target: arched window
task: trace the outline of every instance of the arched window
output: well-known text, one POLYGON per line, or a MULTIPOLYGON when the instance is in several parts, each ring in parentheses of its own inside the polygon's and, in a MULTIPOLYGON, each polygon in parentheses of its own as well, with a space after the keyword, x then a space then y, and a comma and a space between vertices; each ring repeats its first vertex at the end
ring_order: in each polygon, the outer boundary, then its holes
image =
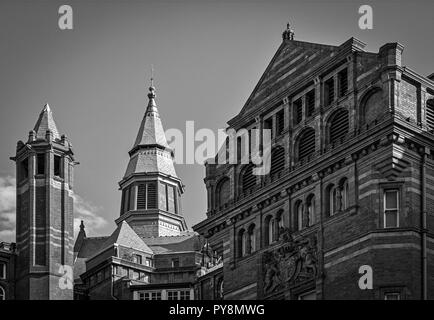
POLYGON ((248 236, 247 232, 243 229, 241 229, 238 234, 239 248, 239 257, 243 257, 243 256, 247 255, 247 242, 248 236))
POLYGON ((307 226, 311 226, 315 224, 315 196, 312 194, 308 196, 306 204, 307 210, 307 220, 306 224, 307 226))
POLYGON ((309 157, 314 154, 315 150, 315 133, 314 129, 310 128, 307 128, 301 133, 298 139, 297 145, 298 157, 298 161, 301 161, 309 157))
POLYGON ((285 165, 285 153, 284 148, 279 146, 279 147, 274 148, 271 154, 271 166, 270 175, 273 176, 283 170, 285 165))
POLYGON ((363 120, 364 124, 369 124, 377 119, 384 111, 384 105, 382 102, 383 91, 379 87, 370 92, 364 97, 362 101, 363 113, 363 120))
POLYGON ((6 296, 5 291, 1 285, 0 288, 0 301, 5 300, 6 300, 6 296))
POLYGON ((341 197, 341 210, 345 210, 348 209, 349 205, 348 194, 349 196, 349 190, 348 179, 344 178, 339 182, 341 197))
POLYGON ((328 196, 326 197, 328 213, 330 217, 331 216, 334 215, 338 210, 338 201, 337 203, 338 195, 338 188, 334 185, 329 185, 327 188, 327 194, 328 196))
POLYGON ((434 130, 434 99, 429 99, 426 104, 426 120, 429 130, 434 130))
POLYGON ((284 227, 283 218, 283 211, 282 209, 278 211, 276 215, 276 240, 278 240, 280 236, 281 232, 281 231, 284 227))
POLYGON ((253 224, 249 226, 248 233, 249 237, 248 242, 248 252, 251 253, 255 252, 256 250, 256 244, 255 229, 255 225, 253 224))
POLYGON ((230 180, 227 178, 222 178, 217 185, 216 199, 217 201, 217 208, 219 208, 223 207, 225 203, 227 203, 230 197, 230 180))
POLYGON ((303 205, 301 200, 298 200, 295 205, 295 209, 294 211, 296 215, 296 218, 297 230, 302 230, 303 228, 303 205))
POLYGON ((264 227, 265 235, 264 237, 265 241, 265 245, 269 245, 273 243, 274 240, 275 220, 271 215, 266 217, 264 227))
POLYGON ((334 113, 331 117, 329 123, 329 143, 333 144, 334 143, 338 142, 344 138, 347 134, 349 130, 348 110, 342 109, 340 109, 334 113))
POLYGON ((256 184, 256 177, 253 173, 253 165, 251 164, 244 168, 241 176, 242 190, 243 194, 250 193, 252 191, 256 184))

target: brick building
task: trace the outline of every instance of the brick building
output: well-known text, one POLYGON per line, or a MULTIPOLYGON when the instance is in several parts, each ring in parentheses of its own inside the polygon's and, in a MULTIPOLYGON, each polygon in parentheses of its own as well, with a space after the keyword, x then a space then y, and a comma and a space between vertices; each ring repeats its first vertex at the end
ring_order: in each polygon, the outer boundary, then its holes
POLYGON ((262 176, 252 174, 253 164, 207 164, 205 181, 208 198, 207 218, 192 228, 206 238, 214 249, 223 255, 223 265, 214 271, 213 277, 201 276, 196 287, 209 291, 207 297, 213 296, 218 279, 223 278, 222 290, 224 299, 434 299, 434 76, 423 76, 402 65, 403 46, 398 43, 387 43, 376 52, 364 51, 365 44, 353 37, 339 46, 310 43, 294 40, 294 33, 289 27, 283 32, 283 41, 239 114, 228 122, 230 129, 271 129, 272 144, 270 173, 262 176), (360 266, 369 266, 372 270, 374 288, 363 290, 359 288, 360 266))
POLYGON ((208 258, 204 256, 202 241, 196 233, 189 231, 181 211, 181 196, 184 191, 184 186, 176 174, 173 162, 173 152, 168 146, 155 101, 155 88, 151 86, 148 96, 149 102, 132 149, 129 153, 130 159, 124 176, 120 183, 121 196, 120 217, 116 220, 117 228, 109 237, 87 237, 83 221, 74 248, 74 267, 75 299, 160 300, 190 300, 195 299, 194 285, 197 272, 208 258))

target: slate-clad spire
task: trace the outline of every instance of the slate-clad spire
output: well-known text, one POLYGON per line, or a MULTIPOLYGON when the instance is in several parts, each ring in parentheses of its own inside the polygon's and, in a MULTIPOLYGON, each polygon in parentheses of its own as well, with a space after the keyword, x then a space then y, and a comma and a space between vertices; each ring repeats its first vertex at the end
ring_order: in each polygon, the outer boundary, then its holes
POLYGON ((56 125, 54 121, 53 115, 50 107, 47 102, 42 110, 36 123, 34 128, 35 136, 36 139, 45 139, 46 135, 46 133, 49 129, 51 131, 53 135, 53 139, 58 140, 61 138, 56 125))
POLYGON ((173 156, 172 151, 168 145, 162 123, 160 118, 155 100, 155 87, 151 84, 148 95, 149 101, 134 144, 130 152, 130 160, 124 178, 126 178, 133 174, 150 173, 159 173, 177 178, 177 175, 173 163, 173 156))
POLYGON ((156 104, 155 99, 156 96, 155 91, 155 87, 151 86, 148 94, 149 102, 136 139, 134 145, 133 149, 139 146, 158 146, 162 148, 169 148, 164 132, 163 128, 156 104))

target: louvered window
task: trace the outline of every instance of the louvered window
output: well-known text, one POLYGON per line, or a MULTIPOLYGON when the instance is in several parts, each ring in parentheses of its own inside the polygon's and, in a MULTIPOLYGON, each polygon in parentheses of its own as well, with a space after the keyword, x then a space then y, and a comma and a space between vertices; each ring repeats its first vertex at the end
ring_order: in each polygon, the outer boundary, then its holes
POLYGON ((329 79, 324 83, 324 100, 325 106, 327 106, 331 104, 334 100, 335 95, 334 94, 334 79, 333 77, 329 79))
POLYGON ((427 101, 426 108, 426 118, 427 124, 430 130, 434 130, 434 99, 431 99, 427 101))
POLYGON ((256 177, 257 176, 253 175, 253 165, 249 165, 244 171, 243 175, 242 176, 242 189, 243 193, 246 193, 253 189, 256 184, 256 177))
POLYGON ((156 183, 151 183, 147 184, 147 209, 156 209, 157 207, 157 195, 158 195, 157 191, 157 187, 156 183))
POLYGON ((312 116, 315 110, 315 90, 312 90, 306 94, 306 111, 307 117, 308 117, 312 116))
MULTIPOLYGON (((154 181, 149 183, 143 183, 138 185, 137 190, 137 210, 156 209, 157 207, 157 198, 158 194, 157 189, 157 185, 154 181)), ((126 190, 131 193, 131 198, 133 195, 132 189, 130 190, 132 191, 126 190)), ((130 206, 130 210, 133 209, 131 205, 130 206)), ((134 203, 131 200, 131 204, 134 203)))
POLYGON ((338 73, 338 79, 339 97, 340 97, 344 96, 347 92, 348 88, 348 73, 346 68, 338 73))
POLYGON ((339 141, 344 138, 347 134, 349 130, 348 111, 346 110, 340 110, 334 115, 332 117, 330 124, 330 143, 334 143, 339 141))
POLYGON ((285 163, 284 150, 282 147, 278 147, 272 152, 271 159, 271 168, 270 175, 272 176, 279 172, 281 172, 284 168, 285 163))
POLYGON ((284 129, 284 111, 282 110, 276 114, 276 134, 278 135, 282 134, 282 133, 284 129))
POLYGON ((146 209, 146 184, 141 184, 138 186, 137 201, 137 209, 146 209))
POLYGON ((300 98, 293 102, 293 107, 294 123, 297 124, 301 122, 302 120, 302 99, 300 98))
POLYGON ((306 129, 306 130, 302 135, 299 140, 298 147, 298 157, 299 161, 303 160, 311 155, 315 152, 315 131, 312 129, 306 129))

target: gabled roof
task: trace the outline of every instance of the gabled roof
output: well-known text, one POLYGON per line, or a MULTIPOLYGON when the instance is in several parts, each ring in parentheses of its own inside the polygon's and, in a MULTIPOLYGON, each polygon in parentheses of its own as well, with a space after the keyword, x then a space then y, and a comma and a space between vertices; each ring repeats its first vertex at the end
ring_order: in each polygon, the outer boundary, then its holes
POLYGON ((125 220, 120 223, 116 229, 112 234, 104 243, 99 251, 102 251, 114 245, 115 244, 123 246, 129 248, 133 248, 137 250, 151 254, 153 254, 153 252, 148 246, 135 232, 129 225, 125 220))
POLYGON ((60 135, 56 125, 54 121, 53 115, 51 109, 48 104, 46 104, 41 112, 33 130, 35 131, 36 135, 36 139, 45 139, 46 135, 46 131, 49 130, 53 133, 53 139, 57 139, 60 140, 60 135))
POLYGON ((107 236, 105 237, 89 237, 83 238, 78 252, 77 253, 76 259, 74 263, 74 277, 75 281, 80 281, 80 275, 86 271, 86 260, 94 255, 101 250, 102 247, 109 237, 107 236))
MULTIPOLYGON (((351 38, 339 46, 312 43, 290 39, 284 36, 284 40, 273 57, 242 109, 240 113, 227 123, 231 126, 236 126, 237 121, 245 115, 250 113, 256 110, 267 102, 271 102, 275 97, 302 82, 307 76, 312 75, 314 70, 317 70, 327 62, 332 60, 339 54, 352 51, 364 51, 365 44, 357 39, 351 38)), ((274 103, 281 103, 277 99, 274 103)))

